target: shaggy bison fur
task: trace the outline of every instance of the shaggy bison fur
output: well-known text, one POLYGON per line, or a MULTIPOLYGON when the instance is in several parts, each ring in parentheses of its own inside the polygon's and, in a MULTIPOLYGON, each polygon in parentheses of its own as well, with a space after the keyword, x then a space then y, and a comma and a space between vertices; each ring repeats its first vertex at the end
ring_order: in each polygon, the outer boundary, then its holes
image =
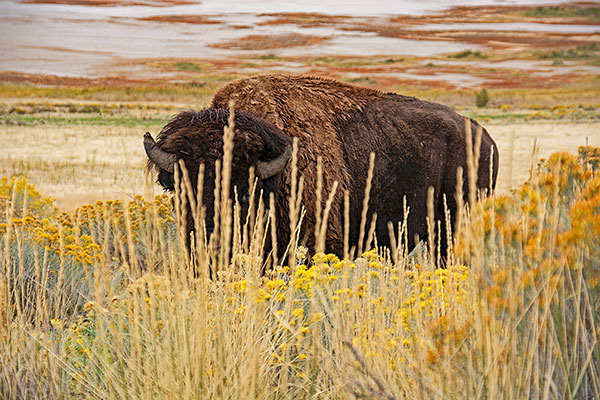
MULTIPOLYGON (((373 213, 377 213, 376 235, 379 245, 389 245, 388 220, 395 225, 404 218, 403 197, 410 208, 408 219, 408 247, 414 248, 414 236, 427 237, 427 194, 429 186, 434 188, 434 215, 444 225, 444 195, 451 215, 455 215, 457 210, 455 195, 458 168, 463 167, 465 203, 468 186, 465 123, 470 123, 475 143, 475 133, 480 127, 474 120, 467 120, 448 107, 414 98, 356 86, 328 79, 309 76, 266 75, 233 81, 214 94, 210 107, 198 112, 182 112, 162 129, 155 144, 150 136, 145 143, 150 165, 164 164, 158 168, 158 180, 166 190, 173 190, 173 172, 167 166, 182 158, 191 174, 192 187, 196 186, 198 166, 202 162, 206 165, 203 195, 207 211, 207 231, 211 231, 214 178, 214 162, 223 156, 223 128, 227 123, 229 102, 233 101, 236 109, 232 175, 232 186, 237 186, 237 193, 248 193, 249 167, 256 166, 260 178, 259 188, 264 190, 266 200, 274 192, 278 239, 286 244, 290 235, 288 201, 291 184, 291 168, 286 166, 293 137, 299 138, 298 167, 306 182, 302 201, 306 211, 301 240, 310 249, 314 244, 315 208, 317 181, 317 157, 323 158, 323 191, 329 194, 335 181, 340 184, 331 209, 326 240, 326 252, 343 253, 344 190, 350 194, 350 243, 357 245, 362 206, 371 152, 376 154, 369 206, 369 222, 373 213)), ((483 128, 478 167, 477 188, 486 191, 495 187, 498 168, 498 149, 487 131, 483 128)), ((193 222, 188 220, 188 231, 193 231, 193 222)))

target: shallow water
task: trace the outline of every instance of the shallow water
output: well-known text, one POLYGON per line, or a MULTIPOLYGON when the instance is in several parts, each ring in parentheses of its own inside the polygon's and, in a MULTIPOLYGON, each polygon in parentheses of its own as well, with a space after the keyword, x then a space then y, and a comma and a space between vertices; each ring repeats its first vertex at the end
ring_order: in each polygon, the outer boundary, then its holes
MULTIPOLYGON (((301 10, 292 4, 267 1, 254 1, 238 5, 225 15, 220 14, 213 18, 226 23, 213 25, 143 21, 138 18, 151 15, 220 13, 227 11, 221 2, 208 0, 198 5, 161 8, 149 7, 88 7, 82 6, 19 4, 5 1, 1 3, 0 32, 3 39, 0 43, 0 70, 9 70, 29 73, 42 73, 63 76, 78 76, 95 77, 105 75, 107 67, 119 59, 132 59, 162 57, 185 58, 218 58, 239 55, 258 55, 276 51, 277 55, 288 56, 352 55, 361 56, 386 55, 394 56, 403 55, 428 56, 471 49, 478 46, 436 41, 422 41, 379 37, 371 33, 341 30, 334 27, 305 28, 294 25, 254 25, 258 22, 267 21, 272 17, 250 14, 249 9, 257 12, 301 10), (248 51, 213 48, 213 45, 251 35, 264 34, 284 34, 290 32, 331 38, 317 45, 248 51), (251 29, 236 29, 233 25, 250 25, 251 29)), ((358 13, 358 4, 349 4, 338 11, 358 13)), ((326 7, 314 5, 317 12, 326 11, 326 7)), ((312 7, 310 2, 301 4, 306 10, 312 7)), ((332 2, 331 10, 337 9, 332 2)))
POLYGON ((64 14, 83 13, 90 17, 99 16, 141 17, 155 15, 198 14, 205 15, 216 14, 220 15, 237 14, 285 13, 296 12, 347 15, 356 17, 390 15, 420 15, 441 11, 456 6, 516 5, 555 4, 564 3, 564 0, 452 0, 404 0, 400 1, 388 0, 371 0, 367 2, 360 0, 305 0, 301 1, 293 0, 250 0, 234 2, 226 2, 222 0, 203 0, 196 4, 165 7, 132 6, 92 7, 73 5, 41 4, 16 4, 11 0, 0 0, 0 10, 11 8, 17 8, 28 13, 30 9, 35 9, 39 13, 55 12, 58 8, 64 14))
MULTIPOLYGON (((375 56, 398 57, 407 56, 430 57, 467 50, 486 50, 481 46, 457 42, 418 40, 376 36, 376 34, 342 29, 349 26, 342 23, 325 27, 303 27, 296 25, 256 25, 274 18, 260 13, 307 12, 353 16, 355 22, 368 18, 386 23, 390 16, 401 14, 422 14, 436 12, 458 5, 499 5, 524 4, 515 0, 461 0, 454 2, 443 0, 372 0, 368 2, 353 0, 305 0, 301 2, 286 0, 249 0, 242 2, 225 2, 221 0, 204 0, 198 4, 166 7, 127 6, 97 7, 49 4, 24 4, 13 1, 0 0, 0 70, 63 76, 101 77, 113 74, 127 74, 127 63, 133 65, 129 73, 139 78, 170 76, 158 70, 139 65, 138 59, 159 58, 207 58, 244 57, 274 53, 281 56, 375 56), (321 36, 328 39, 316 45, 281 48, 265 48, 252 51, 216 48, 212 46, 251 35, 273 35, 291 33, 321 36), (204 15, 223 23, 211 25, 146 21, 139 18, 157 15, 204 15), (237 29, 241 24, 248 29, 237 29)), ((449 74, 435 77, 449 80, 460 86, 478 85, 480 81, 465 74, 449 74)), ((466 25, 498 30, 506 24, 431 24, 431 29, 464 29, 466 25)), ((583 32, 584 28, 594 31, 597 27, 558 25, 547 28, 567 32, 583 32)), ((547 29, 537 24, 514 24, 520 29, 547 29)), ((560 3, 560 0, 528 0, 527 4, 560 3)))

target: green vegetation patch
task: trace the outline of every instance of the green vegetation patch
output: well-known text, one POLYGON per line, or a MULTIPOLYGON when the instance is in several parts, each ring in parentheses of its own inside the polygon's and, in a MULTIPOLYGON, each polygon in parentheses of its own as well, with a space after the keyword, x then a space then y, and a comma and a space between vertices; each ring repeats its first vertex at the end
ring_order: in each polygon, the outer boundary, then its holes
POLYGON ((168 101, 179 102, 208 103, 216 88, 221 85, 221 81, 215 80, 201 82, 193 81, 176 84, 170 84, 118 86, 40 86, 36 86, 29 84, 20 84, 0 82, 0 98, 43 98, 89 100, 94 100, 106 102, 127 101, 160 102, 168 101))
POLYGON ((197 64, 199 63, 189 62, 176 62, 174 65, 177 69, 181 71, 185 71, 198 72, 205 71, 206 67, 205 65, 197 64))
POLYGON ((209 69, 213 65, 208 62, 201 62, 182 60, 157 60, 146 63, 147 65, 154 68, 172 70, 170 69, 175 69, 179 71, 194 72, 203 72, 209 69))
POLYGON ((347 68, 363 66, 368 65, 374 65, 377 61, 356 59, 354 60, 345 60, 339 59, 332 57, 317 57, 319 58, 312 59, 309 63, 312 65, 325 65, 333 67, 342 68, 347 68))
POLYGON ((489 95, 486 89, 482 89, 480 92, 476 93, 475 100, 476 98, 476 106, 479 108, 486 107, 490 99, 489 95))
POLYGON ((370 85, 376 85, 377 83, 377 81, 367 76, 365 77, 358 77, 349 79, 346 81, 357 84, 370 85))
POLYGON ((93 113, 116 114, 130 113, 136 111, 140 111, 171 113, 177 108, 172 105, 153 104, 117 103, 88 103, 56 102, 47 101, 42 103, 34 101, 28 101, 9 105, 0 103, 0 115, 5 114, 30 114, 53 113, 76 113, 89 114, 93 113))
POLYGON ((17 125, 22 126, 55 125, 60 126, 69 125, 131 126, 164 124, 183 107, 166 104, 130 103, 104 103, 53 101, 28 101, 20 103, 6 104, 0 103, 0 125, 17 125))
POLYGON ((257 59, 265 61, 274 60, 282 60, 284 59, 274 54, 270 53, 270 54, 258 56, 257 59))
POLYGON ((600 46, 596 43, 590 43, 588 44, 579 45, 574 48, 569 49, 551 50, 536 52, 535 56, 541 59, 554 59, 556 63, 558 60, 570 60, 591 59, 598 60, 600 57, 600 46))
POLYGON ((306 63, 309 65, 322 65, 335 68, 349 68, 373 65, 378 65, 393 64, 397 62, 402 61, 402 59, 395 59, 391 58, 383 59, 348 59, 332 57, 318 57, 308 60, 306 63))
POLYGON ((459 59, 468 58, 487 59, 488 55, 479 51, 466 50, 461 52, 450 55, 447 57, 459 59))
POLYGON ((584 18, 597 20, 600 19, 600 7, 581 7, 559 6, 540 6, 535 8, 524 11, 523 15, 527 17, 546 18, 584 18))
POLYGON ((170 118, 154 117, 117 116, 94 115, 61 115, 63 116, 51 115, 6 114, 0 116, 0 125, 13 125, 26 126, 49 125, 55 125, 59 126, 68 125, 86 125, 109 126, 121 126, 125 127, 146 126, 151 125, 162 126, 166 124, 170 118))

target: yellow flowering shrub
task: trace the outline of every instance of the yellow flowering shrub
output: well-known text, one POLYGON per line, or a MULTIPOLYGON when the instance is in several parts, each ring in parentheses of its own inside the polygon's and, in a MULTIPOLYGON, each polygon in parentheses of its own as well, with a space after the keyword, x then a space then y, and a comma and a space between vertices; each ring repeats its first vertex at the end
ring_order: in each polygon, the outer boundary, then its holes
POLYGON ((54 205, 54 198, 47 196, 42 196, 37 190, 34 185, 30 184, 24 176, 14 176, 10 178, 3 176, 0 180, 0 214, 0 223, 6 223, 6 211, 10 207, 13 211, 14 217, 22 217, 23 208, 24 204, 28 214, 40 216, 44 218, 49 218, 54 217, 58 210, 54 205))
MULTIPOLYGON (((176 236, 169 198, 165 195, 156 196, 152 203, 138 196, 124 206, 120 201, 99 202, 81 207, 72 213, 60 213, 54 208, 52 199, 43 197, 23 179, 13 179, 12 187, 28 193, 25 213, 5 212, 16 209, 12 197, 5 202, 2 215, 12 217, 5 222, 0 222, 0 233, 3 239, 7 236, 11 240, 0 240, 0 252, 8 244, 10 251, 22 254, 20 268, 9 268, 11 286, 24 277, 38 276, 40 283, 27 286, 27 294, 20 302, 26 303, 43 293, 47 295, 58 289, 62 292, 60 296, 49 296, 49 304, 61 305, 64 313, 71 313, 80 308, 93 291, 93 277, 98 266, 107 267, 115 273, 120 273, 126 264, 119 261, 129 254, 129 239, 139 249, 145 245, 139 241, 150 236, 154 230, 161 232, 172 241, 176 236)), ((23 201, 16 195, 14 202, 23 201)), ((9 188, 7 184, 2 186, 3 190, 9 188)), ((3 183, 10 182, 4 178, 3 183)))
MULTIPOLYGON (((533 302, 542 306, 551 303, 552 316, 563 329, 561 340, 566 348, 577 324, 574 314, 557 305, 561 300, 565 304, 572 302, 583 294, 589 299, 590 313, 597 315, 600 311, 600 292, 598 285, 600 278, 600 148, 581 147, 576 155, 561 152, 553 154, 546 160, 540 161, 537 172, 533 179, 514 191, 511 195, 499 195, 489 198, 480 204, 481 225, 474 224, 470 227, 472 236, 480 229, 484 234, 482 243, 472 240, 469 249, 464 242, 465 238, 461 237, 456 247, 458 256, 479 262, 483 270, 477 282, 485 301, 488 323, 500 325, 510 314, 527 313, 533 302), (583 284, 585 289, 577 288, 577 281, 583 284), (575 278, 579 273, 582 278, 575 278)), ((581 307, 580 303, 568 306, 574 309, 581 307)))

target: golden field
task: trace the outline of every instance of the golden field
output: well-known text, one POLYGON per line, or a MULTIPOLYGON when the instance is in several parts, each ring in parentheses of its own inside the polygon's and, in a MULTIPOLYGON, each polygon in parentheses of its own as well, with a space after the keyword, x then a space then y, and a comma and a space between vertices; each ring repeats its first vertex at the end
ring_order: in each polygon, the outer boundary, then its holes
MULTIPOLYGON (((146 157, 142 144, 143 133, 149 131, 156 135, 162 126, 153 124, 132 127, 122 126, 75 126, 70 125, 0 126, 0 145, 4 150, 0 158, 0 176, 24 175, 42 192, 55 198, 59 207, 71 211, 80 206, 100 200, 118 199, 122 201, 130 201, 137 194, 145 192, 145 169, 146 157)), ((594 120, 572 121, 557 121, 540 120, 527 122, 514 122, 494 121, 484 122, 486 129, 491 133, 499 148, 501 159, 497 190, 503 193, 522 184, 530 177, 531 167, 541 158, 547 158, 557 149, 573 152, 580 146, 589 145, 600 146, 600 123, 594 120)))
MULTIPOLYGON (((0 76, 0 399, 600 399, 600 51, 598 29, 600 7, 590 2, 538 5, 502 4, 490 1, 432 12, 444 2, 375 2, 360 12, 332 8, 322 2, 294 4, 305 12, 272 12, 284 3, 255 2, 259 9, 240 14, 247 4, 203 1, 24 0, 0 2, 4 42, 0 76), (272 230, 274 215, 265 204, 251 204, 248 219, 242 219, 239 205, 216 193, 215 234, 204 237, 202 201, 191 194, 188 176, 183 171, 175 195, 166 195, 147 173, 142 138, 146 130, 155 134, 179 111, 205 108, 216 90, 231 80, 266 73, 311 74, 442 103, 482 123, 500 147, 498 186, 492 196, 460 207, 454 240, 445 258, 435 251, 436 227, 429 223, 430 239, 408 253, 405 225, 389 227, 393 249, 378 248, 372 231, 361 232, 359 247, 336 255, 323 253, 328 207, 317 207, 316 248, 303 248, 296 237, 284 244, 272 230), (188 202, 198 225, 191 251, 186 250, 183 222, 188 202), (281 260, 263 252, 267 242, 287 251, 281 260), (409 15, 415 6, 424 13, 409 15)), ((218 187, 229 187, 228 138, 218 187)), ((292 231, 302 223, 302 208, 291 210, 292 231)), ((292 189, 292 205, 302 193, 299 184, 292 189)), ((330 193, 319 193, 323 204, 330 193)))
MULTIPOLYGON (((0 176, 24 176, 42 192, 55 198, 59 207, 69 211, 97 200, 114 200, 128 201, 145 191, 145 155, 142 144, 142 136, 147 130, 156 135, 167 121, 178 112, 188 109, 200 110, 207 105, 213 92, 222 82, 217 80, 204 87, 175 85, 119 87, 35 86, 20 84, 0 84, 0 147, 4 150, 0 155, 0 176)), ((492 135, 500 150, 500 166, 498 190, 503 193, 524 183, 531 176, 531 168, 541 158, 546 158, 557 150, 575 152, 580 145, 600 146, 600 114, 598 90, 593 86, 586 89, 536 89, 490 90, 490 107, 474 107, 474 91, 440 90, 410 90, 401 92, 452 106, 462 114, 479 120, 492 135)))
MULTIPOLYGON (((100 398, 105 399, 294 398, 441 399, 454 398, 595 398, 600 392, 599 336, 600 286, 600 148, 580 147, 577 152, 553 154, 534 168, 526 183, 462 210, 456 240, 446 268, 440 268, 437 254, 426 245, 409 255, 404 247, 402 224, 393 234, 397 245, 392 250, 372 249, 351 260, 286 243, 292 256, 277 263, 262 254, 264 240, 272 240, 270 215, 262 205, 254 205, 248 221, 240 221, 237 207, 219 206, 217 246, 208 246, 201 234, 191 255, 184 250, 182 214, 186 201, 196 202, 195 212, 201 214, 200 201, 187 193, 185 176, 175 196, 175 211, 166 195, 155 196, 144 180, 140 133, 157 125, 128 127, 68 125, 68 129, 55 122, 55 126, 2 126, 6 145, 29 138, 39 146, 37 154, 29 146, 9 151, 13 156, 26 151, 22 164, 40 187, 62 191, 75 190, 89 179, 89 206, 70 203, 65 195, 58 209, 53 199, 23 178, 5 178, 0 181, 0 392, 3 398, 100 398), (130 194, 130 200, 90 201, 95 196, 111 198, 106 181, 130 194), (57 144, 62 140, 82 152, 76 155, 57 144), (259 275, 265 259, 271 270, 266 276, 259 275), (217 279, 208 279, 209 265, 217 271, 217 279), (71 135, 76 128, 85 136, 71 135)), ((507 127, 520 132, 532 129, 529 125, 507 127)), ((324 217, 319 231, 324 235, 328 224, 324 217)), ((223 165, 223 181, 227 179, 229 165, 223 165)), ((376 243, 376 238, 366 236, 366 243, 376 243)), ((547 121, 542 130, 556 125, 547 121)), ((570 124, 579 130, 586 124, 570 124)))

